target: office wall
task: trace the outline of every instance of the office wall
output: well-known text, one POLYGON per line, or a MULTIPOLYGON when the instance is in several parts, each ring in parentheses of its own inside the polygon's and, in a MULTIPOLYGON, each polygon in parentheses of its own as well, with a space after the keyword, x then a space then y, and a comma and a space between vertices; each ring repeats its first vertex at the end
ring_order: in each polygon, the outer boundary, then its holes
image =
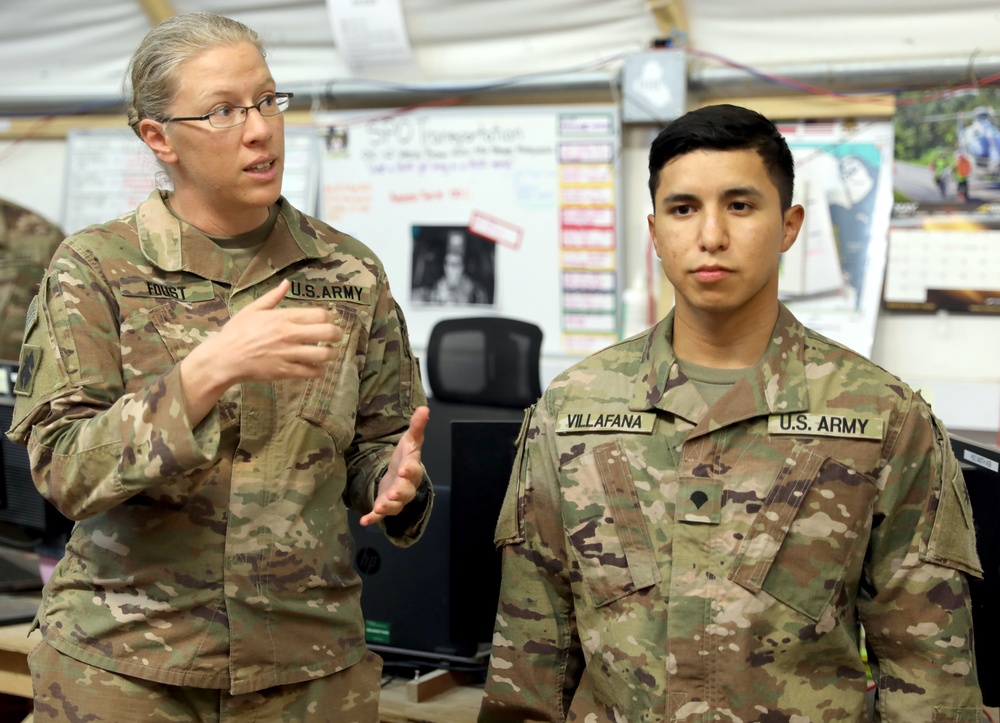
POLYGON ((0 196, 18 203, 39 213, 54 222, 61 223, 65 170, 65 141, 52 139, 26 141, 15 144, 10 141, 0 141, 0 196))
POLYGON ((403 114, 389 110, 318 115, 328 137, 322 171, 323 199, 319 216, 339 229, 362 240, 381 258, 415 344, 421 346, 438 322, 448 318, 499 315, 532 321, 543 330, 542 353, 547 357, 570 355, 580 358, 616 340, 617 279, 620 253, 616 228, 618 122, 615 106, 609 104, 495 106, 488 108, 419 108, 403 114), (450 271, 465 269, 474 296, 445 293, 445 259, 451 259, 450 271))
MULTIPOLYGON (((872 359, 923 392, 948 427, 988 432, 1000 429, 1000 319, 943 313, 928 315, 883 311, 879 315, 872 359)), ((12 147, 9 141, 0 141, 0 195, 20 203, 58 222, 61 218, 65 159, 65 141, 48 139, 24 141, 12 147)), ((649 248, 645 217, 649 210, 646 162, 647 145, 651 130, 641 126, 626 126, 623 131, 620 158, 621 197, 619 226, 621 234, 623 278, 628 280, 645 271, 649 248)), ((574 360, 572 356, 546 355, 542 371, 544 384, 574 360)), ((656 257, 652 258, 654 278, 662 278, 656 257)))

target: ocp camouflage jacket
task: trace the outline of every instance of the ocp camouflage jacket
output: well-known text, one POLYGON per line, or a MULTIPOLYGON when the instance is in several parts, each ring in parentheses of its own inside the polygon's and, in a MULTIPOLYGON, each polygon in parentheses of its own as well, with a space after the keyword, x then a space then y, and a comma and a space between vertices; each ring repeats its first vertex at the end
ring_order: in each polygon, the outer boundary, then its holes
MULTIPOLYGON (((49 267, 22 350, 12 439, 28 445, 36 485, 63 513, 79 522, 46 590, 39 620, 45 640, 59 650, 97 667, 167 684, 226 689, 238 694, 336 672, 356 662, 365 653, 359 579, 353 571, 347 505, 362 513, 372 510, 375 486, 415 407, 424 403, 424 394, 403 321, 378 258, 363 244, 292 208, 283 198, 272 233, 242 274, 210 238, 173 217, 157 191, 135 211, 67 238, 49 267), (323 306, 334 311, 345 333, 323 379, 239 383, 228 390, 206 419, 193 428, 187 419, 178 366, 192 348, 285 277, 293 283, 281 306, 323 306)), ((409 545, 422 533, 427 514, 400 534, 397 544, 409 545)))
POLYGON ((866 721, 866 671, 859 648, 861 624, 878 659, 879 715, 888 721, 979 721, 982 703, 975 672, 967 573, 980 574, 964 480, 940 426, 925 403, 899 380, 856 354, 804 328, 782 306, 769 346, 754 368, 710 408, 676 363, 672 348, 672 313, 650 331, 586 358, 554 380, 528 418, 496 534, 503 551, 503 582, 481 721, 819 721, 866 721))

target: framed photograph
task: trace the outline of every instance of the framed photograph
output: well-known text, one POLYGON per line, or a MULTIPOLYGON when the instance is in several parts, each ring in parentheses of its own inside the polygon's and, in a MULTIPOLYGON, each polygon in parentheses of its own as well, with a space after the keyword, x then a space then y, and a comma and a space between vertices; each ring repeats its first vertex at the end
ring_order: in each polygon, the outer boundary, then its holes
POLYGON ((495 270, 496 243, 469 231, 467 226, 441 226, 413 225, 412 230, 412 246, 411 301, 416 304, 446 306, 493 306, 496 285, 495 270))

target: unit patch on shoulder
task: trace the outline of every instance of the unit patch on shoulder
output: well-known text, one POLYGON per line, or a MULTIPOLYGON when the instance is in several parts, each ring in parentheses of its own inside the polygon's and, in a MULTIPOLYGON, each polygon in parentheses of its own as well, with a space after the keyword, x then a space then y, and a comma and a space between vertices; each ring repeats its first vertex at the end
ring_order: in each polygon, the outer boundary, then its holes
POLYGON ((20 353, 17 376, 14 387, 14 393, 18 395, 29 396, 32 392, 35 376, 41 361, 41 348, 35 345, 23 344, 20 353))
POLYGON ((768 430, 770 434, 777 434, 801 436, 821 436, 855 438, 881 440, 883 436, 883 420, 878 417, 864 417, 849 415, 794 413, 771 415, 768 420, 768 430))
POLYGON ((639 412, 603 409, 597 408, 575 410, 563 410, 559 412, 556 430, 557 434, 565 434, 583 432, 626 432, 646 434, 651 434, 656 418, 656 414, 652 412, 639 412))
POLYGON ((25 325, 23 334, 23 338, 26 339, 36 323, 38 314, 38 295, 35 295, 30 303, 26 314, 25 325))

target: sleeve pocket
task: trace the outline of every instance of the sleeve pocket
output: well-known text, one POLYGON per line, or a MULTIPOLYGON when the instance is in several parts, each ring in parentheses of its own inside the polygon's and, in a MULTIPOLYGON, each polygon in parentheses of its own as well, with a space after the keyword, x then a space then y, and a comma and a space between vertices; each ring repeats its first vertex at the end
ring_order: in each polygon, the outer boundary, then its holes
POLYGON ((941 439, 937 448, 943 455, 942 473, 939 482, 940 486, 930 504, 933 521, 926 545, 921 554, 922 560, 963 571, 978 578, 982 578, 983 572, 976 548, 971 504, 963 476, 954 455, 943 453, 941 439))
POLYGON ((495 545, 499 547, 524 541, 523 508, 527 459, 525 447, 528 427, 536 405, 531 405, 525 412, 516 442, 517 449, 510 478, 496 526, 494 538, 495 545))

